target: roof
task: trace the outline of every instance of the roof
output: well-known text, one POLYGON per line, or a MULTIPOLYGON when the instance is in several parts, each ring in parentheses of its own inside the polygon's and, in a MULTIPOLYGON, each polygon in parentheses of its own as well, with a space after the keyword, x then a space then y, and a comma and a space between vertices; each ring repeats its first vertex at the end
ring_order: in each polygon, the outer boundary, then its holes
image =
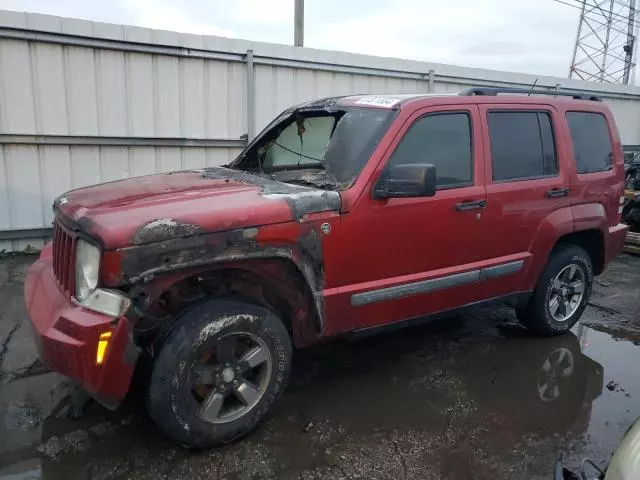
POLYGON ((563 91, 559 92, 509 88, 479 87, 452 93, 406 93, 373 95, 365 94, 323 98, 300 105, 296 108, 323 108, 345 106, 361 106, 379 108, 400 108, 405 105, 419 101, 430 100, 429 104, 498 103, 518 103, 553 104, 569 102, 575 106, 575 102, 592 105, 600 103, 600 98, 592 95, 577 94, 563 91))

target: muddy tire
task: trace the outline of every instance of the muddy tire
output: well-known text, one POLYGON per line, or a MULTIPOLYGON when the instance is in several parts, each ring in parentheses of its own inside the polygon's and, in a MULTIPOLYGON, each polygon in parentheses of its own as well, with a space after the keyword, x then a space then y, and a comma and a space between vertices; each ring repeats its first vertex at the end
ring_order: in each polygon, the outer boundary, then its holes
POLYGON ((281 320, 271 311, 260 306, 233 300, 208 300, 191 308, 178 318, 175 327, 167 337, 154 363, 149 386, 148 409, 151 417, 170 437, 183 446, 198 448, 206 448, 231 442, 247 434, 256 428, 285 389, 290 370, 292 350, 289 335, 281 320))
POLYGON ((591 291, 593 279, 593 271, 591 259, 583 248, 573 245, 566 245, 558 248, 552 253, 547 264, 540 277, 533 294, 525 307, 517 310, 518 319, 532 332, 538 335, 549 336, 557 335, 567 332, 579 319, 587 305, 591 291))

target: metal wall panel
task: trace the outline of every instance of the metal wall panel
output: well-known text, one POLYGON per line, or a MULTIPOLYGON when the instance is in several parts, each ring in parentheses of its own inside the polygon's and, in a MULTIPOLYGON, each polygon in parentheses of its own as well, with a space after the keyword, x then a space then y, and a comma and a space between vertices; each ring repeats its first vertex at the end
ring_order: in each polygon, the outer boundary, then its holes
MULTIPOLYGON (((0 39, 0 132, 8 134, 30 134, 192 138, 237 138, 246 133, 246 76, 244 64, 124 52, 0 39)), ((279 103, 282 107, 291 103, 287 94, 279 103)), ((289 74, 289 88, 292 81, 289 74)))
MULTIPOLYGON (((105 50, 96 50, 96 65, 99 73, 96 77, 97 83, 98 125, 100 134, 112 136, 127 136, 127 97, 125 65, 125 53, 121 52, 105 50)), ((167 117, 177 118, 174 110, 172 115, 167 117)))
POLYGON ((640 144, 640 112, 640 102, 636 101, 631 101, 614 98, 606 100, 614 113, 615 119, 623 144, 640 144))
POLYGON ((4 147, 5 172, 9 195, 8 201, 5 207, 8 211, 8 217, 11 228, 22 229, 46 224, 42 201, 43 197, 40 164, 41 156, 36 146, 19 145, 4 147))
MULTIPOLYGON (((23 249, 26 245, 41 246, 41 240, 17 237, 11 232, 48 227, 52 221, 51 202, 56 196, 72 188, 134 176, 227 163, 239 153, 242 135, 261 130, 275 115, 291 105, 321 97, 361 93, 457 92, 464 88, 481 85, 531 86, 536 76, 294 47, 218 37, 183 34, 34 14, 0 11, 0 250, 23 249), (248 87, 253 83, 253 95, 248 95, 248 87), (19 139, 17 135, 29 135, 29 140, 19 139)), ((537 86, 553 91, 556 87, 599 95, 612 106, 624 144, 640 144, 640 88, 540 76, 537 86)))
POLYGON ((0 230, 8 230, 12 228, 12 222, 10 217, 11 207, 9 203, 10 196, 9 191, 9 181, 7 165, 4 150, 5 152, 5 147, 0 147, 0 230))
POLYGON ((153 63, 153 84, 155 111, 154 117, 155 121, 155 134, 159 136, 174 136, 176 132, 180 132, 180 123, 181 115, 176 113, 180 112, 180 96, 175 93, 180 91, 180 63, 178 59, 169 57, 162 59, 155 57, 153 63))
POLYGON ((98 127, 97 102, 96 67, 94 60, 94 50, 80 47, 67 47, 64 51, 64 58, 65 84, 67 91, 66 99, 67 105, 69 135, 94 135, 99 132, 98 127))
MULTIPOLYGON (((0 149, 0 230, 31 229, 49 227, 53 219, 51 204, 55 197, 68 190, 102 182, 183 169, 195 169, 207 166, 218 166, 233 160, 240 150, 236 148, 164 147, 123 147, 27 145, 2 145, 0 149)), ((21 242, 14 240, 7 243, 0 240, 0 250, 13 250, 21 242)), ((28 244, 34 246, 33 242, 26 242, 21 249, 28 244)))
MULTIPOLYGON (((65 75, 63 57, 63 47, 56 45, 36 43, 31 45, 31 70, 33 74, 34 98, 37 108, 36 129, 37 133, 48 132, 52 134, 68 134, 68 126, 66 118, 67 107, 66 102, 65 75)), ((5 130, 14 132, 8 128, 5 130)))
POLYGON ((18 133, 26 133, 33 132, 35 125, 35 99, 32 85, 30 45, 26 42, 10 40, 2 40, 0 44, 0 67, 1 95, 0 101, 2 116, 0 127, 3 131, 18 133))

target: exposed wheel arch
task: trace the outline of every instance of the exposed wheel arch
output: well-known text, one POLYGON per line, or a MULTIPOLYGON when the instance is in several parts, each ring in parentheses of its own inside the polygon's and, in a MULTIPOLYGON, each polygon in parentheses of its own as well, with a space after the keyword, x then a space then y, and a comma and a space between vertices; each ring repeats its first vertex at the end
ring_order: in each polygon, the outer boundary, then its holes
POLYGON ((298 267, 293 261, 283 258, 271 258, 214 264, 177 275, 162 276, 147 285, 139 285, 130 292, 137 307, 136 329, 140 343, 149 343, 162 336, 162 332, 186 309, 204 300, 214 298, 240 298, 248 302, 263 306, 279 314, 288 330, 295 345, 300 346, 316 342, 323 332, 322 316, 318 309, 317 296, 298 267))

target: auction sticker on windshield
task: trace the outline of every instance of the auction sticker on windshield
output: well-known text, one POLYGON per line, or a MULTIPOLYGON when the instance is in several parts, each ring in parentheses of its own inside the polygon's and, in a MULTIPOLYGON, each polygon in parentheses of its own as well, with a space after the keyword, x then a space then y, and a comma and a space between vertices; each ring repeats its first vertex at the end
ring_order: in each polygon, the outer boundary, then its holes
POLYGON ((368 96, 360 99, 355 102, 356 104, 365 105, 369 105, 385 107, 392 107, 396 104, 402 99, 394 97, 374 96, 368 96))

